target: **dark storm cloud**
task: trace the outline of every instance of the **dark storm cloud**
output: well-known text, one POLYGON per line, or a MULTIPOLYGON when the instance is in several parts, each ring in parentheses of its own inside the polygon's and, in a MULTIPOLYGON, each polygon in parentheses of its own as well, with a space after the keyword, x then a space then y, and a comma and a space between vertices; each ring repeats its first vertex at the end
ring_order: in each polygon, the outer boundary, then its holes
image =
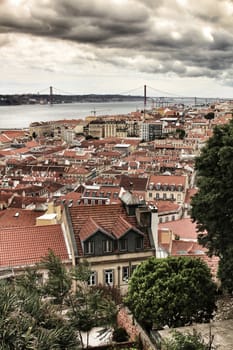
MULTIPOLYGON (((229 0, 205 0, 205 2, 198 0, 194 2, 190 0, 162 0, 158 1, 150 0, 94 0, 20 0, 16 1, 10 0, 1 0, 0 5, 0 33, 23 33, 33 36, 67 40, 76 44, 86 44, 93 53, 92 61, 105 63, 118 67, 126 67, 132 70, 150 73, 174 73, 180 76, 195 77, 199 76, 214 77, 219 78, 225 71, 233 69, 233 25, 232 21, 233 9, 233 3, 229 0)), ((7 44, 7 40, 0 39, 0 46, 7 44)))

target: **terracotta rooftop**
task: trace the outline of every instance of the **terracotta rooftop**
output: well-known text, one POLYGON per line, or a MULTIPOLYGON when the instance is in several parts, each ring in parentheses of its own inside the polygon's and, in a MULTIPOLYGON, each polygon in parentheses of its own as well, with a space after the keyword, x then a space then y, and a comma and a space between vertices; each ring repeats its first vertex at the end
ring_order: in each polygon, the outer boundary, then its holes
POLYGON ((159 229, 168 229, 172 231, 174 235, 176 235, 180 237, 180 239, 191 240, 197 240, 197 237, 198 233, 196 227, 196 223, 193 223, 191 219, 189 218, 186 218, 178 220, 164 223, 160 223, 159 225, 159 229))
POLYGON ((176 203, 171 201, 160 200, 156 200, 154 201, 149 201, 149 204, 155 204, 158 209, 158 213, 161 214, 169 212, 177 212, 179 210, 180 206, 180 205, 176 203))
POLYGON ((144 191, 146 191, 147 181, 148 181, 148 177, 136 177, 124 175, 121 175, 120 180, 120 187, 122 187, 127 190, 144 191))
POLYGON ((9 208, 0 212, 0 227, 16 227, 35 226, 36 224, 36 218, 44 214, 44 211, 38 211, 28 210, 16 208, 9 208))
MULTIPOLYGON (((85 235, 90 233, 90 228, 94 230, 98 227, 107 232, 111 235, 113 234, 117 236, 122 235, 123 230, 127 231, 130 228, 137 230, 136 216, 127 216, 126 211, 122 204, 110 204, 108 205, 87 205, 70 207, 69 210, 71 218, 73 228, 78 250, 79 255, 83 255, 80 238, 85 235), (93 221, 89 223, 91 217, 93 221), (116 226, 119 224, 119 227, 116 226)), ((145 244, 148 248, 149 241, 145 238, 145 244)))
MULTIPOLYGON (((110 234, 107 232, 90 217, 88 217, 86 221, 82 227, 79 234, 81 241, 83 241, 90 237, 91 236, 98 230, 102 231, 103 232, 108 235, 110 234)), ((111 237, 113 237, 112 235, 111 237)))
POLYGON ((164 175, 151 175, 149 181, 151 183, 157 184, 158 183, 162 184, 175 185, 180 185, 185 186, 186 180, 186 176, 182 176, 164 175))
POLYGON ((50 225, 48 226, 43 226, 4 228, 0 228, 0 267, 13 267, 29 265, 40 262, 41 258, 47 255, 49 250, 50 249, 63 260, 68 260, 69 258, 66 245, 60 225, 50 225))

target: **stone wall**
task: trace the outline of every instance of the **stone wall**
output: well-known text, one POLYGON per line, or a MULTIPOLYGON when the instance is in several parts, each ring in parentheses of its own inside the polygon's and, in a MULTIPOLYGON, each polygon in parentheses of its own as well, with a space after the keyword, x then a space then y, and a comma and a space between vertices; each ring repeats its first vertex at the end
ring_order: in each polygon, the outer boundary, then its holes
POLYGON ((156 346, 151 341, 149 337, 142 327, 137 323, 129 309, 125 307, 121 307, 119 310, 118 315, 118 326, 121 327, 125 328, 125 329, 130 337, 130 341, 138 341, 142 344, 143 350, 157 350, 156 346))

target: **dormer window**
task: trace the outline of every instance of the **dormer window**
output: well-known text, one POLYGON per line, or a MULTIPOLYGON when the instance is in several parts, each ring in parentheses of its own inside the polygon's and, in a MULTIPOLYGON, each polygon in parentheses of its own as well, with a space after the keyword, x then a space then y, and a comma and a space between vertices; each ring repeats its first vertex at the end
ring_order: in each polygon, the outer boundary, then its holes
POLYGON ((141 250, 143 247, 143 238, 141 237, 137 237, 135 242, 136 244, 136 250, 141 250))
POLYGON ((90 255, 90 254, 94 254, 94 241, 88 241, 84 243, 84 250, 85 254, 90 255))
POLYGON ((161 189, 161 185, 162 184, 158 183, 156 185, 156 190, 160 190, 161 189))
POLYGON ((103 243, 103 251, 104 253, 108 253, 113 251, 113 244, 112 240, 104 240, 103 243))
POLYGON ((127 251, 128 247, 128 240, 126 239, 120 239, 119 243, 119 247, 120 251, 127 251))

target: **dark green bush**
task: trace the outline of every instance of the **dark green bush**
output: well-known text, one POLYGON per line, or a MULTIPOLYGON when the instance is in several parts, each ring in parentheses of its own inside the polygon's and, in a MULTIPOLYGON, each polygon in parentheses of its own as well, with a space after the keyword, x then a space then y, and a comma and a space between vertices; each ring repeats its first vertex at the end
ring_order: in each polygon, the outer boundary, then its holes
POLYGON ((117 328, 113 331, 112 340, 116 342, 123 342, 128 341, 129 337, 129 336, 124 328, 120 327, 118 328, 117 328))

